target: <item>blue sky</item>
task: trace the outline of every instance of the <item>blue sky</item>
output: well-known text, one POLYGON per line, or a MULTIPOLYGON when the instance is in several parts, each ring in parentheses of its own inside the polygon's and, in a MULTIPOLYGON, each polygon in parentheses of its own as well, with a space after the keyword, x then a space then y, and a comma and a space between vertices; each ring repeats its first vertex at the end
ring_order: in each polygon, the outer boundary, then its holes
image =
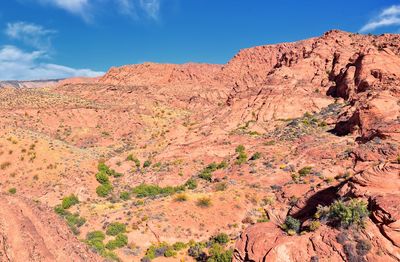
POLYGON ((368 33, 398 32, 400 25, 400 1, 376 0, 327 1, 317 0, 246 0, 77 0, 2 0, 0 4, 0 69, 0 79, 33 79, 60 78, 74 76, 97 76, 112 66, 139 63, 147 61, 177 63, 194 62, 225 63, 240 49, 253 46, 273 43, 293 41, 320 35, 329 29, 340 29, 346 31, 368 33))

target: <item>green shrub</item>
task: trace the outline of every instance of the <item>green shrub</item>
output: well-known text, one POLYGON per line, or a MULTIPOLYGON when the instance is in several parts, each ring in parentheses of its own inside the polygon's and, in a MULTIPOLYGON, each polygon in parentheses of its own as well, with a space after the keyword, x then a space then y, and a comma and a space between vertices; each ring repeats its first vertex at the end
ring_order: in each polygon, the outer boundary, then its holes
POLYGON ((333 224, 339 226, 346 228, 352 225, 359 227, 364 227, 365 220, 369 215, 368 206, 367 208, 367 203, 356 199, 352 199, 349 201, 345 202, 338 200, 331 204, 328 208, 320 206, 318 206, 318 210, 316 214, 316 218, 324 218, 333 224))
POLYGON ((181 242, 177 242, 172 245, 172 246, 175 251, 179 251, 186 248, 187 246, 185 243, 181 242))
POLYGON ((120 193, 120 198, 125 201, 126 201, 130 199, 130 193, 125 191, 120 193))
POLYGON ((146 160, 143 164, 143 168, 146 168, 151 166, 151 161, 150 160, 146 160))
POLYGON ((97 195, 101 197, 105 197, 111 192, 113 188, 111 184, 107 183, 105 184, 103 184, 97 187, 96 190, 97 195))
POLYGON ((16 188, 11 188, 7 191, 11 194, 16 194, 17 191, 16 188))
POLYGON ((110 251, 103 250, 100 254, 102 254, 100 255, 107 259, 107 261, 113 261, 120 262, 121 260, 119 258, 114 252, 110 251))
POLYGON ((209 250, 210 257, 207 260, 207 262, 231 262, 232 260, 233 251, 231 249, 227 250, 224 250, 224 249, 221 245, 217 244, 213 244, 209 250))
POLYGON ((63 208, 61 204, 59 205, 58 205, 54 207, 54 211, 59 215, 64 217, 65 216, 69 213, 68 211, 63 208))
POLYGON ((95 239, 93 240, 85 242, 92 248, 99 253, 102 254, 102 250, 103 252, 105 248, 105 246, 102 240, 95 239))
POLYGON ((311 173, 312 169, 313 168, 309 166, 305 166, 307 167, 304 167, 298 171, 299 175, 301 176, 305 176, 311 173))
POLYGON ((127 156, 126 160, 129 161, 133 161, 138 168, 140 167, 140 163, 139 159, 135 157, 131 154, 127 156))
POLYGON ((109 178, 107 174, 106 173, 106 172, 101 171, 97 173, 96 176, 95 175, 97 181, 101 184, 108 184, 109 182, 109 178))
POLYGON ((227 167, 227 163, 224 161, 222 161, 222 162, 218 164, 214 162, 213 162, 208 165, 202 170, 200 172, 198 175, 198 177, 207 181, 211 182, 212 180, 212 173, 217 170, 220 169, 226 168, 227 167))
POLYGON ((108 166, 103 162, 99 162, 98 165, 98 171, 101 172, 106 172, 106 174, 109 170, 108 166))
MULTIPOLYGON (((122 174, 117 172, 114 170, 109 168, 104 162, 100 162, 98 165, 98 169, 99 173, 103 173, 109 176, 118 177, 122 176, 122 174)), ((97 180, 97 176, 96 174, 96 178, 97 180)), ((100 180, 99 182, 101 183, 100 180)))
POLYGON ((228 163, 225 161, 220 162, 217 166, 217 169, 224 169, 228 167, 228 163))
POLYGON ((287 217, 284 224, 282 225, 282 229, 289 233, 295 231, 293 232, 298 233, 300 231, 300 227, 301 225, 300 221, 290 216, 287 216, 287 217))
POLYGON ((77 235, 79 234, 79 229, 77 229, 86 223, 86 219, 82 217, 79 216, 79 214, 72 214, 68 212, 67 211, 67 215, 65 217, 66 220, 68 225, 74 234, 77 235))
POLYGON ((88 232, 86 236, 86 240, 89 241, 98 240, 103 241, 105 239, 105 235, 104 232, 100 231, 90 231, 92 232, 88 232))
POLYGON ((164 256, 167 257, 172 257, 176 256, 177 252, 171 247, 168 247, 164 253, 164 256))
POLYGON ((318 221, 312 221, 309 226, 309 231, 316 231, 321 225, 322 224, 318 221))
POLYGON ((238 145, 240 146, 236 147, 235 152, 239 154, 238 155, 236 159, 236 164, 240 165, 246 163, 247 161, 247 157, 248 157, 245 151, 245 147, 242 145, 238 145))
POLYGON ((128 238, 126 235, 119 233, 114 240, 110 240, 106 245, 105 247, 110 250, 114 250, 114 249, 123 247, 127 245, 128 243, 128 238))
POLYGON ((253 154, 250 159, 251 160, 253 161, 258 159, 261 158, 261 153, 259 152, 257 152, 253 154))
POLYGON ((186 187, 191 190, 196 189, 197 187, 197 181, 195 179, 191 178, 190 179, 186 181, 185 186, 186 187))
POLYGON ((218 234, 212 238, 212 241, 219 244, 225 244, 229 242, 230 240, 229 236, 225 233, 220 233, 218 234))
POLYGON ((61 207, 64 209, 69 209, 70 207, 79 203, 79 201, 78 197, 73 194, 70 194, 72 195, 63 198, 62 201, 61 207))
POLYGON ((132 193, 136 195, 136 197, 141 198, 149 197, 153 197, 161 195, 162 196, 166 196, 174 194, 178 192, 181 192, 185 190, 185 186, 181 186, 173 187, 170 186, 162 188, 157 185, 146 184, 142 184, 138 186, 137 186, 132 189, 132 193))
POLYGON ((126 231, 126 225, 122 223, 116 222, 109 224, 107 228, 106 233, 108 235, 115 236, 121 233, 125 233, 126 231))
POLYGON ((205 246, 204 244, 200 242, 201 243, 196 243, 192 244, 188 250, 188 255, 192 257, 197 261, 203 261, 205 256, 206 256, 205 252, 202 250, 206 247, 205 246))
POLYGON ((242 145, 240 145, 236 147, 235 152, 238 153, 245 152, 245 147, 242 145))

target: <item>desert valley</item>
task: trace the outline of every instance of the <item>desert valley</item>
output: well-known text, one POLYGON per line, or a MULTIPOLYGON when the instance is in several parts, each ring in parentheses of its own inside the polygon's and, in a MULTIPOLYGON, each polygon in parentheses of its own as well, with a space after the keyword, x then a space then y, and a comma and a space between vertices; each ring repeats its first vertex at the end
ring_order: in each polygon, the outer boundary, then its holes
POLYGON ((321 36, 296 42, 253 47, 241 50, 225 65, 203 64, 166 64, 146 63, 112 68, 102 76, 94 78, 73 78, 43 82, 2 82, 0 93, 0 261, 206 261, 217 262, 240 261, 386 261, 400 261, 400 87, 400 34, 367 35, 331 30, 321 36))

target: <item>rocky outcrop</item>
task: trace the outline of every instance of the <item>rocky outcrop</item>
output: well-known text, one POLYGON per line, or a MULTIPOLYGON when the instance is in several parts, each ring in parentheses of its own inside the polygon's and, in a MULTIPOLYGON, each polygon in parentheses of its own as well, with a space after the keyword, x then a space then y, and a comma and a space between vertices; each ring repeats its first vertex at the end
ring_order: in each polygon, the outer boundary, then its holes
POLYGON ((7 195, 0 195, 0 261, 26 262, 43 261, 103 261, 100 257, 89 250, 87 246, 74 237, 65 223, 52 211, 46 207, 21 198, 7 195))

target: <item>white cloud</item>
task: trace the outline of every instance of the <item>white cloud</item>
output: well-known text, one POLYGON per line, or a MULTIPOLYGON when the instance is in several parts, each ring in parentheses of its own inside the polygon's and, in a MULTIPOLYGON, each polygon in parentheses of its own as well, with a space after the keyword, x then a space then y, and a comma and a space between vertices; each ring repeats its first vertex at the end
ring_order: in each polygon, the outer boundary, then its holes
POLYGON ((92 0, 38 0, 43 4, 48 4, 65 10, 68 12, 81 16, 84 20, 88 22, 92 20, 92 15, 90 11, 91 4, 88 2, 92 0))
POLYGON ((160 12, 160 0, 34 0, 40 3, 46 5, 50 5, 64 10, 70 13, 81 16, 86 22, 92 22, 94 17, 96 16, 95 11, 101 10, 108 4, 112 7, 106 11, 116 11, 122 14, 138 19, 141 17, 145 17, 150 18, 154 20, 158 20, 160 12))
POLYGON ((130 0, 116 0, 118 5, 119 11, 123 14, 131 16, 137 18, 137 14, 135 4, 130 0))
POLYGON ((160 0, 140 0, 140 5, 141 7, 145 12, 148 16, 154 19, 158 19, 159 15, 160 7, 160 0))
POLYGON ((46 58, 46 53, 43 51, 26 52, 14 46, 9 45, 1 47, 0 51, 0 80, 23 80, 54 79, 83 76, 84 77, 95 77, 104 74, 104 72, 99 72, 88 69, 77 69, 65 66, 42 62, 42 60, 46 58))
POLYGON ((400 25, 400 5, 394 5, 392 6, 387 8, 381 11, 379 15, 371 20, 360 29, 360 32, 366 32, 373 31, 379 28, 389 26, 393 26, 400 25))
POLYGON ((16 22, 14 23, 8 23, 5 32, 7 36, 13 39, 20 40, 26 44, 41 50, 45 50, 49 49, 51 45, 50 40, 51 35, 55 33, 55 31, 46 29, 42 26, 31 23, 21 22, 16 22))

